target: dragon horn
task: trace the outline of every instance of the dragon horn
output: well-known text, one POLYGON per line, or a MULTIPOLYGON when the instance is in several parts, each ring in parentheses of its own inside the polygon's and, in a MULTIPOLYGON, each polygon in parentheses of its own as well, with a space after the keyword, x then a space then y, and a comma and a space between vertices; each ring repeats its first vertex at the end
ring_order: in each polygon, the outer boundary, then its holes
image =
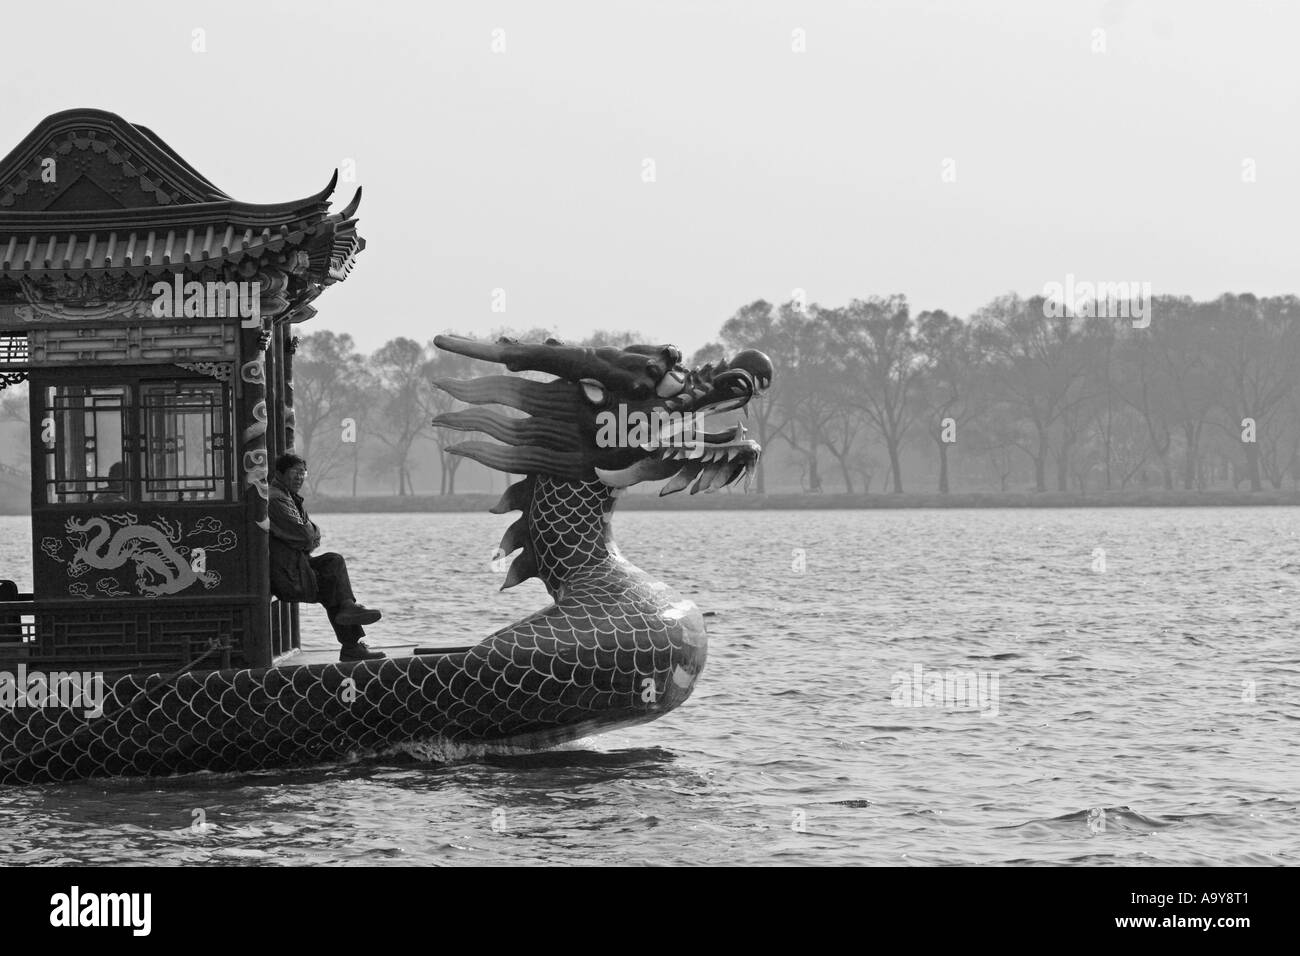
POLYGON ((527 344, 504 340, 491 345, 458 335, 435 335, 434 344, 439 348, 472 358, 502 364, 512 372, 535 371, 544 372, 572 382, 585 378, 596 378, 609 387, 620 390, 643 391, 654 387, 655 382, 647 377, 644 364, 629 369, 617 363, 624 350, 612 348, 586 348, 552 344, 527 344))
POLYGON ((516 446, 533 445, 558 451, 563 451, 572 447, 574 437, 571 429, 541 418, 510 418, 488 409, 473 408, 438 415, 431 421, 434 426, 451 428, 464 431, 480 431, 495 439, 516 446))
POLYGON ((459 400, 473 405, 498 404, 515 408, 529 415, 557 422, 576 422, 576 390, 572 384, 560 381, 543 383, 509 376, 487 376, 469 380, 433 379, 431 385, 459 400))
POLYGON ((436 347, 475 359, 497 363, 505 363, 505 349, 503 345, 492 343, 486 343, 458 335, 441 334, 435 336, 434 343, 436 347))

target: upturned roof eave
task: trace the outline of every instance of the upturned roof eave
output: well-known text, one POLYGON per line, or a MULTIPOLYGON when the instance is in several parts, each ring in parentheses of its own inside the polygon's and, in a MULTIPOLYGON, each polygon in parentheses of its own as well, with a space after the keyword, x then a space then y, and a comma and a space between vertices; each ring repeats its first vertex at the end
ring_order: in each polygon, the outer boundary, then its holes
POLYGON ((148 274, 236 261, 267 252, 280 253, 286 247, 303 249, 310 255, 312 281, 325 285, 346 278, 364 244, 355 227, 361 189, 343 209, 330 212, 330 199, 340 178, 337 168, 325 188, 312 195, 282 203, 261 204, 236 201, 205 178, 151 130, 99 109, 76 109, 50 115, 0 161, 0 183, 8 183, 3 196, 22 195, 34 178, 34 163, 64 142, 85 150, 90 139, 95 152, 133 176, 139 171, 141 188, 155 191, 160 203, 111 208, 14 210, 0 203, 0 275, 9 280, 22 275, 75 275, 90 272, 148 274))
POLYGON ((332 178, 329 187, 316 195, 299 200, 276 204, 252 204, 229 200, 107 210, 51 211, 0 211, 0 234, 23 233, 56 233, 80 230, 141 229, 155 225, 163 229, 191 223, 221 223, 258 229, 283 225, 292 227, 319 222, 329 216, 329 196, 336 180, 332 178))

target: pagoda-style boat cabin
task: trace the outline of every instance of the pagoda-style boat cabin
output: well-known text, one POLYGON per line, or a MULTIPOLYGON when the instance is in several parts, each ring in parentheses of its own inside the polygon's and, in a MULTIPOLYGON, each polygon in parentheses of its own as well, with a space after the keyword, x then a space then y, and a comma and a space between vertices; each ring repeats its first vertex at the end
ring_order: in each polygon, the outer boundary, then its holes
POLYGON ((151 131, 98 110, 75 110, 48 117, 0 163, 0 388, 29 383, 33 593, 17 593, 15 569, 0 567, 0 671, 22 664, 51 670, 168 671, 203 658, 206 668, 261 667, 298 648, 297 608, 272 600, 268 585, 267 479, 274 458, 294 447, 293 382, 294 326, 314 316, 313 302, 327 286, 345 279, 364 243, 355 230, 360 193, 340 212, 328 210, 336 177, 322 193, 273 206, 236 202, 207 180, 151 131))

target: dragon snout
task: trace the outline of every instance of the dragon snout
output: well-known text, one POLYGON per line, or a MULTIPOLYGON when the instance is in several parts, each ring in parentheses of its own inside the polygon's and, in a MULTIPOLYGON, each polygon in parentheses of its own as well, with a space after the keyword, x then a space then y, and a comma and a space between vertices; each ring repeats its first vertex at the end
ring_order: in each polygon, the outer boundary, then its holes
POLYGON ((773 373, 772 363, 766 355, 756 350, 746 349, 737 354, 724 369, 713 375, 710 385, 716 400, 712 406, 717 410, 733 409, 745 406, 759 391, 770 387, 773 373))
POLYGON ((756 383, 751 373, 743 369, 731 369, 715 376, 712 383, 713 392, 724 400, 742 400, 746 402, 752 398, 756 391, 756 383))
POLYGON ((744 349, 735 356, 729 364, 729 371, 745 371, 759 390, 765 390, 770 386, 774 371, 773 365, 769 357, 762 352, 754 349, 744 349))

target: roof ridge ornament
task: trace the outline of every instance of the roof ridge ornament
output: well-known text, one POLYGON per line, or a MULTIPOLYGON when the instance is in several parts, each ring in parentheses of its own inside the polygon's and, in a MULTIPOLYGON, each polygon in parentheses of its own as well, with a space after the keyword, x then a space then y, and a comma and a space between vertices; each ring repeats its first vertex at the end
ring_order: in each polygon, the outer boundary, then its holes
POLYGON ((354 216, 358 209, 362 198, 362 187, 358 186, 356 190, 353 198, 343 210, 339 214, 341 220, 345 221, 350 219, 354 216))

